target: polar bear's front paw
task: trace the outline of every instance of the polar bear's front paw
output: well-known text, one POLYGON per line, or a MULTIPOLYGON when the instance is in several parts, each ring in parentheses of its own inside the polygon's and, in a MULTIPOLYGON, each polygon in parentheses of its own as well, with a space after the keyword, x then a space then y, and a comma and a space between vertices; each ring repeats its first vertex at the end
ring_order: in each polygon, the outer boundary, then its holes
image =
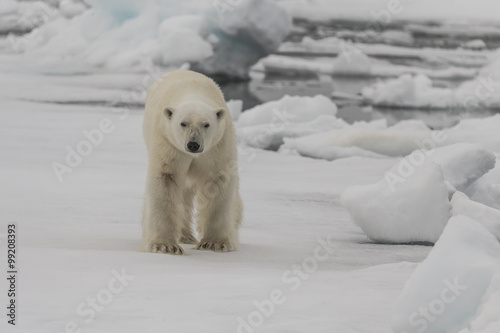
POLYGON ((228 242, 224 241, 203 241, 203 240, 197 245, 196 249, 199 250, 211 250, 215 252, 225 252, 234 251, 234 247, 228 242))
POLYGON ((171 244, 155 243, 151 245, 150 252, 155 253, 165 253, 169 254, 182 255, 184 252, 182 248, 179 245, 175 244, 171 244))

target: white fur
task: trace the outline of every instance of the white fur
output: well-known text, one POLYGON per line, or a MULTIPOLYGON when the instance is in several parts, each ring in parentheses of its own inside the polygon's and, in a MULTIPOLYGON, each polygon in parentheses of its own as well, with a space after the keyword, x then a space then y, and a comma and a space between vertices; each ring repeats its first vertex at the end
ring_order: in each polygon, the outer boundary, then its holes
POLYGON ((142 222, 143 232, 142 251, 178 254, 184 253, 179 243, 197 244, 192 229, 193 214, 196 210, 197 229, 200 239, 196 249, 205 249, 221 252, 236 250, 238 241, 238 229, 241 223, 243 206, 239 193, 239 184, 236 143, 236 137, 231 117, 219 87, 209 78, 201 74, 185 70, 179 70, 167 74, 155 82, 148 91, 143 126, 144 136, 148 152, 148 168, 145 201, 142 222), (195 142, 199 144, 201 153, 188 152, 187 142, 195 142))

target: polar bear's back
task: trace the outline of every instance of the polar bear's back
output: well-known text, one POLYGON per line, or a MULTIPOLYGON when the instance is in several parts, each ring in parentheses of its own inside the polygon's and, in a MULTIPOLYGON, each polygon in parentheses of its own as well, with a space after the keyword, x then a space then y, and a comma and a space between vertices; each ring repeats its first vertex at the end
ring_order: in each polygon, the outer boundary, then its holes
POLYGON ((159 102, 163 105, 154 105, 162 108, 166 106, 175 107, 185 101, 188 96, 191 101, 194 95, 212 104, 216 108, 227 109, 223 95, 219 87, 213 80, 202 74, 188 70, 177 70, 166 74, 157 80, 149 89, 146 101, 146 108, 148 108, 148 104, 155 104, 159 102))

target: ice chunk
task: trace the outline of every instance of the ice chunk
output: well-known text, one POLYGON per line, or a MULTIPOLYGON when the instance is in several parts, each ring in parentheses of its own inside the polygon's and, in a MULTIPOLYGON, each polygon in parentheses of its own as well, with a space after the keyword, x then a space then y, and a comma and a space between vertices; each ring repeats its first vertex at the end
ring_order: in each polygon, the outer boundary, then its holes
POLYGON ((268 73, 276 72, 281 74, 285 71, 287 75, 302 76, 309 76, 320 73, 342 76, 360 76, 390 78, 399 76, 405 74, 422 74, 434 79, 473 79, 477 74, 477 70, 473 68, 466 68, 451 66, 443 68, 434 68, 414 67, 406 65, 395 64, 377 59, 373 61, 361 52, 356 50, 349 54, 342 53, 332 62, 330 58, 303 58, 279 55, 271 55, 260 60, 254 68, 264 70, 268 73))
POLYGON ((397 123, 390 127, 394 130, 411 131, 419 131, 425 133, 425 132, 430 133, 431 129, 421 120, 412 119, 410 120, 404 120, 397 123))
MULTIPOLYGON (((495 165, 495 155, 491 152, 478 146, 464 143, 456 144, 428 150, 425 149, 432 144, 434 146, 439 142, 426 140, 421 142, 422 147, 414 151, 409 155, 404 157, 387 172, 385 176, 391 188, 394 188, 404 181, 415 172, 415 170, 430 163, 439 165, 443 173, 444 180, 449 192, 449 198, 458 190, 462 191, 488 171, 495 165)), ((439 132, 434 132, 431 137, 435 140, 439 140, 447 138, 434 135, 439 132)))
MULTIPOLYGON (((2 0, 0 3, 0 34, 3 34, 11 32, 28 32, 49 21, 59 16, 57 9, 48 5, 42 1, 30 1, 2 0)), ((22 50, 14 50, 17 51, 24 51, 22 50)))
POLYGON ((279 100, 268 102, 247 110, 241 114, 237 123, 237 127, 242 127, 262 124, 273 125, 292 123, 296 123, 312 121, 321 115, 326 115, 335 116, 337 113, 337 106, 328 98, 322 95, 317 95, 312 97, 291 96, 287 95, 279 100))
POLYGON ((392 187, 385 178, 374 185, 356 186, 346 189, 342 195, 342 203, 349 212, 354 224, 358 225, 371 240, 385 243, 436 242, 443 230, 450 216, 450 205, 448 199, 448 190, 444 183, 444 178, 440 167, 434 163, 429 163, 419 168, 403 182, 396 187, 392 187))
POLYGON ((466 189, 465 193, 473 200, 484 204, 497 209, 500 209, 500 163, 497 163, 494 169, 491 170, 476 181, 470 187, 466 189))
POLYGON ((480 223, 488 230, 500 241, 500 210, 492 208, 480 203, 472 201, 463 193, 457 191, 453 196, 451 202, 453 215, 462 215, 467 216, 471 218, 480 223))
POLYGON ((484 50, 486 47, 486 43, 481 39, 474 39, 463 43, 463 45, 462 46, 467 49, 476 50, 484 50))
POLYGON ((500 316, 498 316, 498 309, 500 309, 500 274, 496 273, 492 277, 490 285, 484 295, 481 303, 476 314, 470 321, 467 327, 457 333, 496 333, 500 332, 500 316))
POLYGON ((466 119, 461 120, 457 125, 451 128, 444 130, 444 134, 448 137, 447 141, 452 143, 459 142, 465 142, 474 143, 500 154, 500 114, 495 115, 490 117, 480 119, 476 118, 466 119))
POLYGON ((366 55, 359 51, 356 52, 343 52, 338 55, 334 60, 333 69, 333 74, 338 75, 348 75, 369 76, 371 73, 372 67, 370 58, 366 55))
POLYGON ((232 119, 236 122, 240 116, 242 112, 243 106, 243 101, 241 100, 230 100, 226 102, 231 115, 232 119))
POLYGON ((428 160, 436 163, 441 166, 445 180, 458 190, 462 191, 467 188, 475 181, 495 166, 495 156, 491 151, 473 144, 463 143, 459 143, 437 148, 423 153, 428 157, 428 160))
POLYGON ((67 18, 72 18, 76 16, 80 15, 89 9, 89 8, 83 1, 75 0, 64 0, 60 2, 59 7, 59 11, 67 18))
POLYGON ((389 44, 398 45, 405 45, 410 46, 414 44, 414 39, 411 33, 406 31, 396 30, 384 30, 386 31, 382 31, 378 37, 381 41, 389 44))
POLYGON ((395 79, 391 79, 384 82, 379 82, 362 90, 362 96, 375 105, 398 107, 435 108, 444 108, 452 106, 456 104, 453 89, 433 87, 432 82, 427 76, 421 74, 413 76, 409 74, 405 74, 395 79))
MULTIPOLYGON (((432 332, 457 332, 468 327, 474 322, 475 328, 485 327, 490 323, 496 322, 498 328, 498 307, 491 308, 484 305, 500 304, 498 297, 500 290, 500 285, 497 281, 500 277, 500 244, 492 234, 477 222, 467 217, 459 215, 451 218, 442 235, 428 256, 417 268, 405 286, 394 306, 391 324, 395 333, 432 332)), ((472 329, 465 332, 486 332, 481 329, 472 329)))
POLYGON ((162 59, 162 64, 166 65, 173 64, 180 64, 184 62, 197 62, 213 55, 212 45, 201 36, 208 34, 206 25, 204 18, 198 15, 183 15, 165 19, 159 26, 159 40, 162 59))
POLYGON ((336 158, 338 151, 347 149, 353 153, 360 153, 361 156, 371 156, 375 157, 388 156, 404 156, 419 148, 419 142, 427 137, 429 133, 418 131, 408 131, 389 129, 375 129, 352 126, 338 130, 332 130, 327 132, 310 135, 295 139, 286 139, 283 148, 297 150, 301 155, 310 157, 331 159, 336 158))
POLYGON ((206 16, 211 31, 217 38, 216 46, 213 55, 194 65, 195 69, 211 75, 220 75, 229 77, 248 78, 248 69, 260 59, 276 51, 291 29, 291 18, 288 13, 271 0, 241 0, 232 5, 224 3, 216 4, 207 12, 206 16))
POLYGON ((344 121, 331 115, 321 115, 309 122, 293 123, 283 123, 275 122, 273 123, 242 127, 238 127, 237 130, 238 137, 240 141, 249 146, 262 149, 273 150, 277 150, 283 143, 286 138, 296 138, 316 133, 327 131, 333 128, 340 128, 348 126, 344 121))
POLYGON ((27 56, 44 71, 61 71, 61 63, 66 62, 72 65, 67 67, 81 71, 91 71, 96 67, 110 70, 147 71, 147 67, 153 65, 177 67, 185 62, 207 74, 221 74, 233 78, 246 77, 249 68, 262 57, 276 50, 291 28, 291 20, 288 14, 271 0, 244 0, 237 3, 225 4, 232 9, 223 15, 216 10, 215 3, 199 0, 176 1, 172 0, 121 1, 115 0, 89 0, 92 9, 77 17, 72 17, 84 8, 73 0, 62 5, 61 9, 64 15, 43 25, 24 39, 27 56))

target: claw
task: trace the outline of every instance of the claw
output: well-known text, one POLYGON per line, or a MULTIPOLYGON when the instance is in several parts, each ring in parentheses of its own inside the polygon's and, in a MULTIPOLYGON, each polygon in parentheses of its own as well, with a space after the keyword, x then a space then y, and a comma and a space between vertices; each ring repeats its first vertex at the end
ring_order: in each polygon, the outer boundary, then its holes
POLYGON ((217 241, 204 241, 206 242, 201 242, 197 245, 196 249, 199 250, 211 250, 215 252, 226 252, 231 251, 231 249, 230 245, 225 242, 217 241))
POLYGON ((153 244, 151 247, 151 252, 154 253, 158 253, 177 254, 183 254, 183 250, 179 245, 175 244, 176 245, 168 244, 153 244))

